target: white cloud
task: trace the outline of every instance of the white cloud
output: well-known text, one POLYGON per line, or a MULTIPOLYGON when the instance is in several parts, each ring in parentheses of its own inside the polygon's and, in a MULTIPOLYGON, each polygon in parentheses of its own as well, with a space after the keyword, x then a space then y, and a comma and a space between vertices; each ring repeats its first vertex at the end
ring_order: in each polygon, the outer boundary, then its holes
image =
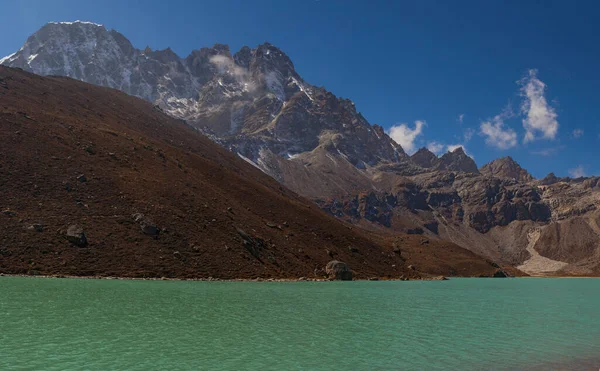
POLYGON ((555 139, 559 126, 554 108, 549 105, 545 97, 545 92, 546 86, 542 81, 537 78, 537 70, 531 69, 526 77, 519 81, 521 88, 521 95, 523 98, 521 109, 522 113, 526 116, 523 120, 523 126, 526 131, 523 143, 527 143, 539 138, 538 134, 544 139, 555 139))
POLYGON ((232 58, 224 55, 215 55, 210 58, 210 62, 214 64, 219 69, 219 73, 229 73, 237 77, 245 78, 249 76, 249 71, 235 64, 232 58))
POLYGON ((427 143, 427 149, 437 155, 441 154, 444 150, 446 147, 445 145, 435 141, 434 141, 427 143))
POLYGON ((457 121, 460 123, 458 124, 462 124, 464 120, 465 114, 463 113, 464 114, 460 114, 457 119, 457 121))
POLYGON ((471 155, 463 144, 450 144, 448 145, 447 146, 447 152, 452 152, 459 148, 462 148, 465 153, 466 154, 470 157, 474 158, 475 157, 471 155))
POLYGON ((569 174, 570 174, 572 178, 577 178, 584 177, 586 176, 585 171, 582 165, 580 165, 575 168, 569 170, 569 174))
POLYGON ((492 119, 481 123, 480 127, 480 131, 482 135, 486 136, 485 142, 489 145, 501 149, 509 149, 517 146, 517 134, 511 127, 505 127, 502 115, 497 115, 492 119))
POLYGON ((470 141, 472 138, 475 132, 475 130, 471 128, 467 128, 464 132, 463 134, 463 138, 465 143, 470 141))
POLYGON ((584 130, 580 129, 575 129, 572 133, 573 137, 576 139, 580 138, 584 134, 584 130))
POLYGON ((474 158, 474 156, 470 154, 466 148, 463 144, 444 144, 436 141, 432 141, 427 144, 427 149, 437 155, 442 155, 447 152, 452 152, 457 149, 462 147, 465 153, 470 157, 474 158))
MULTIPOLYGON (((447 150, 448 152, 452 152, 457 149, 463 146, 459 144, 452 144, 447 146, 447 150)), ((464 148, 463 149, 464 151, 464 148)))
POLYGON ((562 146, 558 146, 560 147, 548 148, 536 151, 532 151, 531 154, 542 156, 546 157, 551 156, 555 154, 566 147, 562 146))
POLYGON ((393 126, 389 129, 388 133, 391 138, 403 148, 406 153, 411 154, 415 152, 417 147, 415 142, 418 136, 422 134, 423 127, 427 124, 424 121, 419 120, 415 121, 415 126, 413 130, 407 124, 403 123, 399 125, 393 126))
POLYGON ((237 82, 243 85, 248 91, 252 92, 256 89, 256 85, 252 79, 251 73, 246 69, 235 64, 232 58, 227 56, 221 55, 217 55, 210 57, 209 61, 218 68, 218 72, 222 74, 229 74, 235 78, 237 82))

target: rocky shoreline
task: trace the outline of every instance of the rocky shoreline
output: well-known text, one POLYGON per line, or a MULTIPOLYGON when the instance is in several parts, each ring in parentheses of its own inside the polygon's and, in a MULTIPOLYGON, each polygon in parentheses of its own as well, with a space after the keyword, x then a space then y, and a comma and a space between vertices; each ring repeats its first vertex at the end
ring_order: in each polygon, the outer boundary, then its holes
MULTIPOLYGON (((37 278, 64 279, 86 279, 109 280, 125 280, 148 281, 189 281, 212 282, 323 282, 342 281, 340 280, 321 278, 309 278, 305 277, 293 278, 254 278, 250 279, 240 278, 227 279, 211 277, 201 278, 179 278, 157 277, 128 277, 106 276, 84 276, 62 275, 38 275, 16 274, 10 274, 0 273, 0 277, 14 277, 37 278)), ((350 281, 444 281, 450 278, 443 276, 430 276, 432 277, 408 278, 404 277, 392 278, 388 278, 372 277, 368 279, 354 279, 350 281)))

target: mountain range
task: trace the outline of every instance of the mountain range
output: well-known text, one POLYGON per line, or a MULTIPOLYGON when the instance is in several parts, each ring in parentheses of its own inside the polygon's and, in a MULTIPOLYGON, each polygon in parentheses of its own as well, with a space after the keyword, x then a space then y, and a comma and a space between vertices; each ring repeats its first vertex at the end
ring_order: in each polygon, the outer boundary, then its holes
POLYGON ((267 42, 254 48, 244 47, 233 54, 226 44, 192 51, 186 58, 180 58, 171 50, 136 49, 121 33, 90 22, 58 22, 45 25, 28 39, 20 50, 0 60, 0 64, 41 75, 65 76, 93 84, 116 89, 150 102, 159 110, 197 130, 293 191, 315 202, 328 213, 373 233, 406 233, 454 243, 500 264, 514 266, 531 275, 600 275, 599 178, 562 179, 552 175, 538 181, 509 156, 479 167, 460 147, 439 157, 423 147, 410 157, 379 125, 371 125, 359 112, 352 101, 340 98, 325 89, 303 81, 287 54, 267 42))

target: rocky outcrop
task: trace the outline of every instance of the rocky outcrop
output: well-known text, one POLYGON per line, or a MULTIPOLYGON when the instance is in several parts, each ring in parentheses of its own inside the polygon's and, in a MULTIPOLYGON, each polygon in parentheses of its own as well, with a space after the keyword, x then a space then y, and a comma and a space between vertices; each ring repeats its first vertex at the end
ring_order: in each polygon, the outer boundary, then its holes
POLYGON ((79 247, 83 247, 87 246, 88 242, 87 243, 87 238, 82 227, 78 225, 70 225, 67 229, 65 236, 68 241, 74 245, 79 247))
POLYGON ((442 170, 463 172, 472 173, 479 173, 477 166, 473 159, 467 155, 462 147, 459 147, 452 152, 448 152, 441 157, 436 167, 437 170, 442 170))
POLYGON ((434 167, 439 163, 439 158, 433 153, 426 148, 423 147, 413 154, 410 158, 412 162, 421 167, 429 169, 434 167))
MULTIPOLYGON (((402 214, 402 210, 427 213, 433 210, 441 216, 443 215, 446 222, 465 223, 481 233, 485 233, 495 226, 505 226, 516 220, 528 220, 542 222, 549 221, 552 213, 549 205, 544 201, 535 187, 519 183, 514 180, 484 177, 479 175, 467 175, 461 176, 438 173, 420 175, 415 182, 409 182, 397 187, 395 192, 361 194, 353 198, 327 200, 319 203, 324 210, 339 217, 354 220, 365 219, 389 227, 393 226, 393 216, 402 214)), ((425 214, 420 222, 422 226, 434 233, 438 233, 439 223, 431 221, 430 217, 425 214)))
POLYGON ((528 171, 524 169, 515 161, 509 156, 492 161, 480 168, 480 173, 487 176, 491 176, 499 178, 514 179, 520 182, 527 183, 534 180, 533 176, 528 171))
POLYGON ((538 182, 539 185, 551 185, 560 182, 564 181, 568 181, 571 179, 569 178, 561 178, 557 177, 554 173, 549 173, 547 176, 540 180, 538 182))
POLYGON ((325 271, 329 278, 333 280, 352 281, 352 272, 346 263, 338 261, 330 261, 326 266, 325 271))

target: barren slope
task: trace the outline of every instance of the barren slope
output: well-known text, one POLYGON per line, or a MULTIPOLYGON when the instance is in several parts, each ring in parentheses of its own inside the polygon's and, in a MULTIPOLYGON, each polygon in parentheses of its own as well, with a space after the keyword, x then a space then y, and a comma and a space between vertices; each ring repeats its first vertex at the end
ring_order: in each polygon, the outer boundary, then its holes
POLYGON ((457 246, 434 240, 423 242, 419 236, 397 237, 390 235, 380 236, 354 228, 322 212, 317 206, 293 193, 242 159, 215 144, 183 123, 165 115, 149 103, 121 92, 61 77, 43 77, 0 66, 0 239, 0 273, 98 275, 149 277, 216 277, 229 278, 322 276, 322 269, 328 261, 335 259, 347 262, 357 277, 420 277, 420 272, 451 275, 493 275, 497 269, 487 261, 457 246), (88 246, 78 248, 65 239, 65 230, 72 224, 82 225, 87 236, 88 246), (144 234, 142 225, 158 227, 158 235, 144 234))

